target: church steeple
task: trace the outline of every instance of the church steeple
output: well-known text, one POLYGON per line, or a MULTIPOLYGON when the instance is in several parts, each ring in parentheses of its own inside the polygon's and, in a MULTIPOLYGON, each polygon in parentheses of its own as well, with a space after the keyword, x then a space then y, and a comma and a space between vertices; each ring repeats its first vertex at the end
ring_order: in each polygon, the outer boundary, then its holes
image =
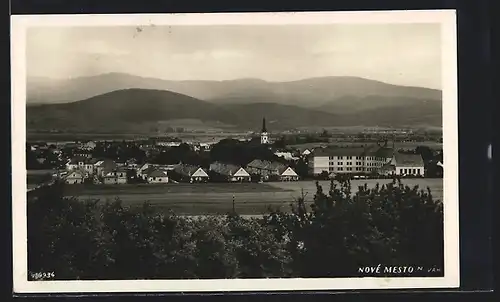
POLYGON ((262 124, 261 139, 261 144, 268 144, 269 142, 268 134, 267 132, 266 125, 266 121, 264 117, 263 120, 262 124))

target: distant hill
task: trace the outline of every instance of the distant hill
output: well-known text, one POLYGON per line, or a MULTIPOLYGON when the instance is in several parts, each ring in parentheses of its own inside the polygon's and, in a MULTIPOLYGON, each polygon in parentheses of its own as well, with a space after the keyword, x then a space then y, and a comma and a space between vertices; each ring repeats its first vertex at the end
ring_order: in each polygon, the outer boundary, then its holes
POLYGON ((160 122, 165 120, 184 119, 198 119, 204 121, 217 121, 220 116, 228 116, 227 121, 231 122, 229 113, 225 113, 223 108, 219 108, 212 104, 184 95, 168 91, 139 89, 119 90, 71 103, 33 105, 27 107, 27 129, 75 129, 88 131, 93 130, 107 130, 112 131, 130 129, 142 124, 148 124, 160 122))
POLYGON ((269 82, 257 79, 243 79, 223 81, 171 81, 152 78, 146 78, 120 73, 110 73, 101 75, 62 80, 58 79, 32 78, 27 79, 27 104, 44 103, 61 103, 81 100, 114 91, 133 88, 161 90, 166 90, 190 96, 202 100, 209 101, 215 104, 232 104, 273 103, 313 108, 348 97, 361 98, 369 96, 424 99, 441 101, 441 91, 427 88, 399 86, 357 77, 331 77, 313 78, 288 82, 269 82))
POLYGON ((263 117, 277 121, 276 127, 282 129, 286 127, 306 126, 313 122, 322 125, 331 124, 333 115, 298 107, 275 104, 217 105, 184 95, 168 91, 140 89, 125 89, 104 94, 80 101, 60 104, 40 104, 27 107, 27 124, 28 130, 48 130, 52 129, 90 131, 116 131, 128 129, 136 129, 141 125, 161 124, 167 121, 190 119, 222 124, 244 129, 259 128, 263 117))
POLYGON ((382 126, 441 125, 441 113, 440 108, 436 108, 434 101, 422 101, 422 106, 407 107, 408 104, 383 108, 369 107, 353 112, 338 114, 324 110, 304 108, 296 106, 271 103, 231 104, 215 104, 171 91, 144 89, 126 89, 115 91, 75 102, 60 104, 46 104, 27 106, 27 130, 49 130, 53 129, 71 131, 120 132, 134 131, 138 132, 147 131, 152 127, 163 124, 167 121, 186 120, 197 120, 214 125, 232 126, 234 129, 259 130, 262 118, 266 117, 270 129, 279 130, 294 128, 313 126, 329 127, 362 125, 371 126, 382 126))

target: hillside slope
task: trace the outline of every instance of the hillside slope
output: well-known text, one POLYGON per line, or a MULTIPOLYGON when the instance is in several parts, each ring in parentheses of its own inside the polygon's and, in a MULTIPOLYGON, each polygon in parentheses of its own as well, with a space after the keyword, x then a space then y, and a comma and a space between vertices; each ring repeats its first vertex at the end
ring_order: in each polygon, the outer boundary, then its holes
POLYGON ((224 114, 223 109, 209 103, 184 95, 168 91, 140 89, 126 89, 115 91, 72 103, 35 105, 27 107, 27 123, 28 129, 53 129, 106 130, 116 130, 124 127, 129 129, 135 126, 146 123, 155 123, 160 121, 176 119, 198 119, 204 121, 217 121, 220 116, 227 116, 230 123, 230 114, 224 114))
POLYGON ((175 92, 217 104, 273 103, 306 107, 316 107, 329 102, 334 102, 347 96, 357 98, 370 96, 411 98, 435 100, 441 100, 441 91, 417 87, 409 87, 387 84, 382 82, 355 77, 331 77, 313 78, 288 82, 269 82, 257 79, 242 79, 223 81, 170 81, 153 78, 147 78, 119 73, 109 73, 101 75, 62 80, 58 80, 39 78, 28 78, 27 87, 27 103, 61 103, 81 100, 114 91, 133 88, 163 90, 175 92))
MULTIPOLYGON (((280 130, 304 127, 369 126, 405 126, 422 125, 441 126, 441 103, 433 100, 407 99, 401 104, 394 100, 378 101, 374 104, 370 103, 371 98, 362 98, 356 105, 356 109, 327 104, 314 108, 305 108, 297 106, 274 103, 215 104, 171 91, 144 89, 123 89, 71 103, 33 105, 27 107, 27 130, 51 130, 113 132, 125 132, 154 126, 167 121, 189 119, 232 127, 241 130, 259 130, 263 116, 267 119, 270 129, 280 130)), ((374 103, 379 98, 373 98, 374 103)))

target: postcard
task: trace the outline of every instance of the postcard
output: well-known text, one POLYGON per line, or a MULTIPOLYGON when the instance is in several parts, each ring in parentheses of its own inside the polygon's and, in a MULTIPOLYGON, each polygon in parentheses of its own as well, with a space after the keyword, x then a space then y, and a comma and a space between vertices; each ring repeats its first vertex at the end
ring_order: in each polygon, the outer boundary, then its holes
POLYGON ((455 288, 459 286, 457 59, 456 15, 454 10, 416 11, 76 15, 15 15, 11 17, 12 75, 13 292, 18 293, 216 292, 455 288))

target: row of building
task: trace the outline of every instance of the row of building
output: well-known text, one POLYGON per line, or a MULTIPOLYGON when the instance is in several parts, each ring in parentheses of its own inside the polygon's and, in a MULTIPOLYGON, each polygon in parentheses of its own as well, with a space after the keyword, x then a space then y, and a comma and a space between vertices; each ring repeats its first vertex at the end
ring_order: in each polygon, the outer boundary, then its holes
POLYGON ((324 173, 333 174, 342 174, 346 173, 353 174, 369 174, 390 175, 413 176, 423 176, 425 172, 424 169, 424 162, 420 154, 416 154, 396 152, 393 148, 374 146, 369 147, 343 148, 323 148, 315 149, 310 157, 308 162, 310 174, 319 175, 324 173))
POLYGON ((252 176, 259 176, 260 180, 265 181, 275 180, 278 181, 294 181, 299 180, 299 177, 292 167, 279 162, 258 160, 254 160, 244 167, 226 163, 218 162, 213 162, 207 170, 202 167, 179 163, 175 165, 166 165, 146 164, 139 166, 130 165, 126 166, 120 165, 111 160, 102 160, 84 157, 77 157, 69 161, 66 165, 66 171, 60 175, 66 184, 80 184, 87 181, 97 184, 126 184, 131 178, 138 177, 142 182, 153 183, 183 182, 196 183, 212 181, 219 182, 247 182, 252 181, 252 176))

